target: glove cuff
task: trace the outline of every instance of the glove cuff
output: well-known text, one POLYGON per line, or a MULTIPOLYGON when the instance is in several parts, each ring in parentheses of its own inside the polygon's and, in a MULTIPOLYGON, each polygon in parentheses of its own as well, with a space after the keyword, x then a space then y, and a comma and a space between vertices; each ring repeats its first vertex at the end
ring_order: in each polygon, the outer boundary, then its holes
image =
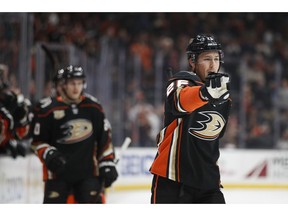
POLYGON ((209 94, 205 86, 202 86, 200 89, 199 94, 200 98, 204 101, 208 101, 209 99, 209 94))
POLYGON ((57 151, 57 149, 53 146, 48 146, 50 147, 46 148, 43 154, 43 159, 45 160, 49 151, 57 151))
POLYGON ((104 161, 99 163, 99 168, 106 167, 107 166, 111 166, 115 167, 115 163, 112 161, 104 161))

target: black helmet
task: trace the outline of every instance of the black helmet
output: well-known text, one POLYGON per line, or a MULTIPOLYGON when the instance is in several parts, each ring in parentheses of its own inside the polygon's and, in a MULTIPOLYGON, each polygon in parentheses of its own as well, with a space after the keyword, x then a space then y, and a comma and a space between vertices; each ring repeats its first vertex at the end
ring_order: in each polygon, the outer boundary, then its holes
POLYGON ((13 91, 8 90, 9 91, 7 91, 1 93, 1 97, 0 101, 2 105, 3 104, 6 109, 9 110, 9 111, 12 115, 16 109, 18 105, 17 96, 13 91))
POLYGON ((63 78, 66 80, 72 78, 80 78, 85 79, 85 77, 86 77, 82 68, 83 67, 78 67, 70 65, 69 66, 65 68, 63 75, 63 78))
POLYGON ((224 54, 221 47, 221 44, 216 41, 213 36, 199 35, 198 35, 194 38, 190 39, 189 43, 186 49, 186 53, 189 60, 191 58, 193 62, 195 62, 199 54, 203 52, 208 51, 215 50, 219 52, 220 60, 221 63, 224 63, 224 54))
POLYGON ((64 69, 61 69, 57 71, 54 76, 52 80, 55 84, 56 83, 62 80, 63 80, 64 69))

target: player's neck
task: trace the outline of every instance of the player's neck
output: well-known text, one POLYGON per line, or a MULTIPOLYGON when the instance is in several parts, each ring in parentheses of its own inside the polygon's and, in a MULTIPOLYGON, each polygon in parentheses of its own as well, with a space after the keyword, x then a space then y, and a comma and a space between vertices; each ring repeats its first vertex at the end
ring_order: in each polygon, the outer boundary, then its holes
POLYGON ((64 103, 69 104, 78 104, 82 101, 83 97, 81 95, 79 98, 75 99, 71 98, 66 95, 62 95, 62 99, 64 103))

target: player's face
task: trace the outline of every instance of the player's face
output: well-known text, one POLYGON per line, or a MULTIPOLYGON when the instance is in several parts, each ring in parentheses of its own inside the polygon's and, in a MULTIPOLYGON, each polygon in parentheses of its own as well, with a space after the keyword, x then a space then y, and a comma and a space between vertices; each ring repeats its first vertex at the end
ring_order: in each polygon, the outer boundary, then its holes
POLYGON ((73 78, 75 79, 69 79, 67 80, 65 86, 64 84, 65 91, 67 95, 70 100, 78 100, 80 97, 81 96, 84 85, 84 83, 83 79, 73 78))
POLYGON ((197 61, 195 64, 195 70, 194 70, 203 82, 204 81, 209 72, 213 72, 217 73, 220 66, 220 60, 219 53, 216 51, 208 51, 202 53, 198 56, 197 61))

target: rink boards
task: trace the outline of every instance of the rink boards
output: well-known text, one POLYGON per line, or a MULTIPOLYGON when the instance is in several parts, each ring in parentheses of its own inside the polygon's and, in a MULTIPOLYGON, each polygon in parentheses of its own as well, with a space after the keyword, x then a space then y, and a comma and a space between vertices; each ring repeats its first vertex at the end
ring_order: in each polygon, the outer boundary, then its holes
MULTIPOLYGON (((288 189, 288 151, 281 150, 244 150, 222 149, 218 163, 221 171, 221 181, 225 188, 244 188, 288 189)), ((43 193, 42 170, 42 166, 38 158, 34 155, 30 155, 25 158, 19 157, 15 160, 6 156, 0 156, 0 203, 37 203, 41 202, 43 193)), ((125 152, 119 153, 119 162, 117 165, 119 173, 119 177, 110 190, 119 191, 124 190, 149 189, 151 184, 152 175, 148 171, 156 153, 156 148, 128 148, 125 152)), ((116 148, 116 154, 120 150, 116 148)))

